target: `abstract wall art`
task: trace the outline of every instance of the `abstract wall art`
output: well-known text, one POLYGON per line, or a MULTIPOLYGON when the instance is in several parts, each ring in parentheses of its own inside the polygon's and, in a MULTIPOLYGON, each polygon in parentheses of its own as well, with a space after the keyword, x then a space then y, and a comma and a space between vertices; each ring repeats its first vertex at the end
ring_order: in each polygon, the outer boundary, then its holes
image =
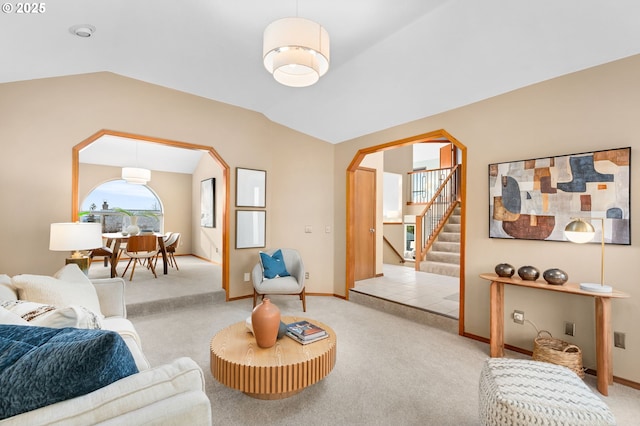
POLYGON ((563 231, 566 225, 574 218, 595 219, 591 222, 596 230, 595 242, 601 242, 603 217, 604 223, 605 243, 630 245, 630 174, 631 147, 493 164, 489 164, 489 238, 496 238, 559 241, 567 241, 563 231))

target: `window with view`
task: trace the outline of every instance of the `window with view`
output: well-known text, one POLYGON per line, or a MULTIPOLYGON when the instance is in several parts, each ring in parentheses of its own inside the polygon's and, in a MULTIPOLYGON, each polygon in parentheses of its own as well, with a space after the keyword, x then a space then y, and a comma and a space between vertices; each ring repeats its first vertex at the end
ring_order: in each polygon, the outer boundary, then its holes
POLYGON ((103 232, 120 232, 134 221, 137 221, 137 226, 144 231, 161 232, 163 215, 161 202, 155 193, 145 185, 134 185, 118 179, 106 182, 93 189, 83 201, 80 207, 80 220, 84 222, 97 222, 102 223, 103 232))

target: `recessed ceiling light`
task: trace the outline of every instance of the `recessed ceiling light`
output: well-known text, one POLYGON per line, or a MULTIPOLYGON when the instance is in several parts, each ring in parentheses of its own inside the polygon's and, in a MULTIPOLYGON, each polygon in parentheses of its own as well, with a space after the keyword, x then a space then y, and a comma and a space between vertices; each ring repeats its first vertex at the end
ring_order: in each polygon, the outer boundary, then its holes
POLYGON ((79 25, 75 25, 69 28, 70 33, 79 37, 86 38, 87 38, 91 37, 96 30, 97 29, 93 26, 88 24, 81 24, 79 25))

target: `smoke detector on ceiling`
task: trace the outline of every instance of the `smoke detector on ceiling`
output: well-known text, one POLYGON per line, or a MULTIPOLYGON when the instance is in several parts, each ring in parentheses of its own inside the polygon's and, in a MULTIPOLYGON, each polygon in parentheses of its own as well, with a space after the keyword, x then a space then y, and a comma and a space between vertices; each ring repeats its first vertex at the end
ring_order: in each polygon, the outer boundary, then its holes
POLYGON ((93 26, 88 24, 78 24, 80 25, 75 25, 69 28, 69 30, 72 34, 82 38, 87 38, 91 37, 96 30, 97 29, 93 26))

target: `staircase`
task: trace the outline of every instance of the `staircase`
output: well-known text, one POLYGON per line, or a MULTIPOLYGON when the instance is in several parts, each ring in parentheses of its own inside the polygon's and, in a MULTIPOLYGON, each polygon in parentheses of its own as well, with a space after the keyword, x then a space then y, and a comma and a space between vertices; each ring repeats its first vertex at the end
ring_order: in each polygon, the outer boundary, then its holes
POLYGON ((441 275, 456 277, 460 277, 460 209, 458 206, 454 211, 433 244, 425 259, 420 265, 420 271, 441 275))

